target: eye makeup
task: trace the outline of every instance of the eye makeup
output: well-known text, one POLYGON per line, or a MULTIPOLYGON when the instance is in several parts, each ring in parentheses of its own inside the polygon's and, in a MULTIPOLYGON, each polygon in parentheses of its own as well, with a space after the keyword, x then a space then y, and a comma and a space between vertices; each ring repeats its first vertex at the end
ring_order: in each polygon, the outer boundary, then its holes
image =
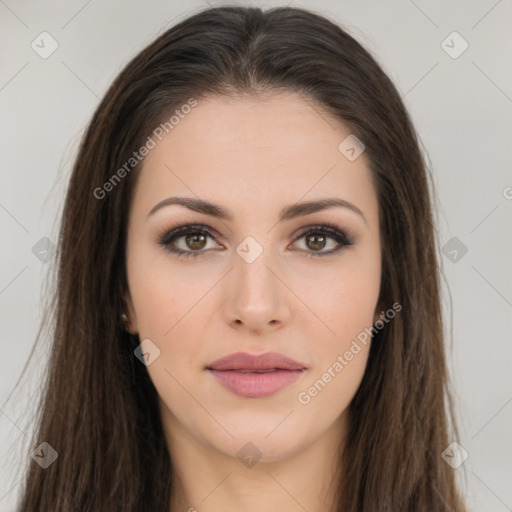
MULTIPOLYGON (((221 239, 212 228, 203 224, 185 224, 167 231, 159 238, 158 243, 164 247, 169 253, 182 257, 187 258, 191 257, 195 258, 203 256, 211 250, 202 248, 198 250, 188 249, 181 249, 176 246, 176 242, 181 239, 186 239, 193 234, 197 237, 210 238, 214 240, 221 239)), ((306 257, 324 257, 334 255, 346 247, 354 245, 356 241, 353 235, 347 230, 341 228, 334 224, 326 223, 324 224, 317 224, 301 229, 295 236, 294 243, 309 236, 319 237, 323 240, 334 240, 338 245, 334 248, 327 251, 300 249, 299 252, 303 252, 306 257)))

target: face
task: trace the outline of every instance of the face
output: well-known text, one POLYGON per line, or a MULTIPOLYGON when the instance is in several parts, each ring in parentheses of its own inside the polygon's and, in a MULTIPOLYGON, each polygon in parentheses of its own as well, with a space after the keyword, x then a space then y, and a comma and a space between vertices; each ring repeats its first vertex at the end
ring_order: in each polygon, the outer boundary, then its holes
POLYGON ((149 356, 147 370, 157 390, 166 435, 177 444, 179 437, 233 458, 250 441, 268 462, 296 453, 333 432, 340 433, 349 405, 362 380, 371 342, 361 343, 361 334, 378 319, 381 267, 378 204, 364 152, 356 160, 347 158, 338 146, 351 133, 300 96, 291 93, 264 98, 204 98, 148 153, 130 207, 127 248, 127 269, 129 289, 126 297, 130 330, 138 333, 149 356), (288 369, 280 357, 252 361, 236 358, 222 368, 214 362, 236 352, 255 356, 276 353, 298 363, 288 369), (214 203, 226 215, 223 219, 204 208, 164 203, 171 196, 214 203), (299 209, 299 205, 329 199, 345 201, 345 206, 299 209), (188 232, 174 232, 182 226, 192 226, 188 232))

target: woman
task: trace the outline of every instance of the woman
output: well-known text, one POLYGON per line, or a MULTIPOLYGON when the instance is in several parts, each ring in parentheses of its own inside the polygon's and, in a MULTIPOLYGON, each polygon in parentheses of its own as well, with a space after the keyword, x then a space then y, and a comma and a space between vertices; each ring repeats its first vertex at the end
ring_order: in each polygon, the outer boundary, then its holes
POLYGON ((452 468, 440 455, 458 435, 451 407, 443 341, 437 248, 427 172, 412 123, 393 84, 366 50, 339 26, 304 9, 223 7, 204 10, 171 28, 134 58, 118 76, 95 112, 81 145, 69 183, 60 236, 52 356, 19 510, 140 511, 216 510, 401 511, 464 511, 452 468))

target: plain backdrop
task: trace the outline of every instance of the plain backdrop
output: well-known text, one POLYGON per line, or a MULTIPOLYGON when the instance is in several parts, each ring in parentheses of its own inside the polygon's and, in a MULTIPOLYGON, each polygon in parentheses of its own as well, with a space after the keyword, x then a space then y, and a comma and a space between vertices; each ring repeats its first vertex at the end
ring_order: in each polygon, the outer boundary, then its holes
MULTIPOLYGON (((461 477, 466 471, 468 500, 474 511, 503 512, 512 510, 512 345, 512 306, 511 251, 512 176, 511 172, 512 110, 512 2, 508 0, 455 1, 397 0, 389 1, 321 0, 305 2, 293 1, 291 5, 313 9, 339 23, 371 52, 396 84, 410 113, 433 171, 439 205, 439 231, 444 253, 442 263, 447 282, 443 284, 445 315, 447 319, 447 349, 452 379, 455 387, 461 438, 456 440, 470 455, 457 472, 461 477)), ((16 466, 30 455, 18 447, 31 431, 30 411, 48 350, 39 351, 16 399, 7 400, 31 351, 43 312, 44 283, 51 263, 51 243, 56 242, 59 214, 74 156, 81 134, 104 92, 124 65, 161 32, 209 4, 202 2, 94 0, 48 1, 0 0, 0 107, 2 155, 1 162, 0 216, 2 240, 0 290, 2 332, 0 366, 1 383, 0 406, 0 510, 14 512, 21 475, 16 466), (58 48, 43 59, 41 37, 47 52, 57 43, 58 48)), ((251 3, 263 7, 287 4, 276 2, 251 3)))

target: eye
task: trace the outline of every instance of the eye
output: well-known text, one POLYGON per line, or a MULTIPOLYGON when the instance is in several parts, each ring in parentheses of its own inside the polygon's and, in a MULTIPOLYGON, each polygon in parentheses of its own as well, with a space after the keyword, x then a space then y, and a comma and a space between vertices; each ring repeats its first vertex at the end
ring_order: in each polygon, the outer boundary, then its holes
POLYGON ((337 253, 346 246, 350 246, 355 244, 354 238, 346 232, 334 225, 326 224, 306 228, 297 235, 296 240, 300 240, 304 239, 304 244, 307 249, 304 249, 306 257, 319 257, 328 256, 337 253), (329 245, 328 242, 329 239, 337 243, 330 250, 324 251, 323 249, 329 245))
MULTIPOLYGON (((301 231, 295 238, 295 243, 300 240, 304 239, 305 249, 300 249, 308 257, 319 257, 331 255, 340 251, 343 247, 354 245, 355 241, 351 235, 334 225, 326 224, 323 225, 311 226, 301 231), (328 240, 336 242, 333 248, 327 251, 322 250, 328 246, 328 240)), ((176 228, 163 235, 158 242, 170 252, 184 258, 203 256, 207 251, 208 237, 214 239, 215 235, 213 230, 207 226, 201 225, 185 225, 176 228)))
POLYGON ((196 257, 202 255, 207 244, 207 237, 214 237, 213 231, 205 225, 185 225, 174 229, 167 233, 160 239, 159 243, 165 247, 170 252, 178 255, 178 257, 183 256, 187 258, 191 256, 196 257), (176 247, 177 243, 182 238, 181 247, 176 247))

